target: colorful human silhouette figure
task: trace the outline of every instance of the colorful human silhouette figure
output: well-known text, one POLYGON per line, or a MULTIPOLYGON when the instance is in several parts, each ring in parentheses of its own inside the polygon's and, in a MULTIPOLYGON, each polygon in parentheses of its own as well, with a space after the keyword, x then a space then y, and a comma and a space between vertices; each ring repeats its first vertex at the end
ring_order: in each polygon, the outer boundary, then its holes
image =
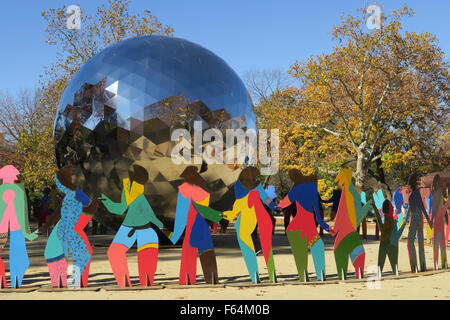
POLYGON ((417 259, 415 247, 415 241, 417 236, 418 241, 419 253, 420 271, 425 271, 426 269, 425 253, 424 248, 423 221, 424 216, 432 229, 432 224, 425 209, 420 189, 417 185, 417 176, 414 172, 410 177, 408 182, 412 192, 409 197, 409 203, 411 215, 408 236, 408 250, 411 268, 411 272, 417 272, 418 270, 417 259))
POLYGON ((440 181, 440 177, 437 173, 433 179, 431 190, 432 197, 431 202, 432 216, 431 220, 433 227, 433 263, 434 269, 438 269, 439 249, 441 253, 441 265, 443 269, 448 267, 447 262, 447 256, 446 252, 447 244, 445 236, 444 219, 446 214, 449 207, 449 199, 444 204, 442 193, 442 189, 440 181))
POLYGON ((137 241, 137 253, 139 276, 141 286, 153 286, 154 280, 154 276, 157 266, 159 243, 158 235, 153 228, 152 223, 162 230, 164 224, 157 218, 144 193, 144 186, 148 179, 148 173, 145 168, 139 165, 135 164, 133 170, 129 170, 129 178, 123 179, 123 189, 120 203, 116 203, 110 200, 106 195, 102 194, 102 203, 110 213, 120 215, 127 213, 109 248, 107 253, 109 261, 117 283, 119 287, 131 286, 126 253, 137 241))
POLYGON ((336 265, 339 279, 343 279, 347 277, 348 259, 350 258, 355 269, 355 277, 362 278, 364 273, 365 255, 365 251, 361 240, 356 230, 359 225, 370 209, 372 202, 372 198, 363 207, 360 200, 360 195, 351 181, 352 177, 352 170, 345 168, 338 173, 335 182, 342 187, 342 191, 334 226, 329 232, 335 237, 334 250, 336 265))
POLYGON ((199 257, 203 271, 205 282, 209 284, 215 284, 219 283, 216 259, 214 248, 209 227, 206 220, 217 223, 222 219, 222 213, 209 207, 210 197, 206 183, 198 172, 197 166, 188 166, 180 176, 186 181, 178 187, 178 195, 174 226, 174 231, 167 237, 175 244, 180 238, 184 231, 185 233, 182 250, 179 279, 179 285, 196 284, 197 255, 199 257))
POLYGON ((316 273, 317 280, 325 280, 326 274, 324 248, 324 244, 317 230, 316 220, 324 230, 329 231, 329 226, 323 220, 320 214, 317 176, 313 175, 304 177, 298 169, 290 169, 289 175, 294 184, 293 188, 289 192, 287 196, 278 204, 279 208, 286 208, 295 203, 297 212, 287 228, 286 233, 292 249, 298 272, 300 281, 308 281, 308 275, 307 269, 308 263, 308 249, 311 251, 316 273))
POLYGON ((59 219, 49 236, 44 253, 48 265, 51 281, 53 287, 67 287, 67 272, 69 253, 73 259, 73 287, 87 287, 88 283, 89 272, 93 251, 87 236, 84 231, 85 226, 92 216, 97 210, 100 203, 99 198, 91 201, 87 195, 73 184, 72 179, 74 169, 70 166, 65 166, 60 169, 55 176, 55 182, 57 187, 64 195, 61 205, 56 210, 49 219, 44 226, 39 229, 40 233, 46 232, 49 227, 59 219))
POLYGON ((380 239, 380 243, 378 255, 378 265, 380 276, 385 263, 386 255, 389 259, 392 270, 394 274, 398 274, 398 243, 406 225, 410 212, 408 208, 405 219, 399 229, 397 223, 394 217, 394 208, 389 200, 385 200, 381 209, 384 215, 384 221, 382 221, 380 212, 376 205, 372 203, 381 234, 380 239))
POLYGON ((264 207, 263 203, 272 210, 275 209, 276 203, 267 195, 257 178, 260 172, 257 168, 249 166, 242 170, 237 181, 234 186, 236 200, 235 200, 232 210, 223 212, 224 218, 230 221, 237 217, 235 224, 238 242, 247 268, 252 282, 257 283, 261 281, 259 275, 255 250, 254 243, 251 236, 257 225, 259 234, 262 251, 268 270, 270 282, 276 282, 275 264, 274 263, 272 247, 272 234, 273 226, 271 218, 269 214, 264 207))
MULTIPOLYGON (((0 169, 0 178, 3 182, 0 186, 0 253, 6 245, 9 231, 9 256, 11 287, 15 288, 21 287, 23 278, 26 271, 29 266, 29 260, 27 252, 25 239, 32 241, 37 237, 37 232, 31 233, 28 218, 28 207, 25 189, 22 183, 16 183, 17 177, 20 173, 13 165, 6 165, 0 169)), ((8 287, 7 286, 4 264, 0 256, 0 288, 8 287)))

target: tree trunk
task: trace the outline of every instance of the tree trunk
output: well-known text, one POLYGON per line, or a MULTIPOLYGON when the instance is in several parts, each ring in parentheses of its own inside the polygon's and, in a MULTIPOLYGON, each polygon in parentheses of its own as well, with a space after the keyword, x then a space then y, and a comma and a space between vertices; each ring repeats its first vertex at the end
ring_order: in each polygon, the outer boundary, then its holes
POLYGON ((355 186, 359 193, 363 192, 362 191, 363 185, 367 174, 367 170, 368 166, 365 162, 365 158, 363 153, 359 151, 357 153, 357 159, 356 170, 354 175, 355 181, 355 186))
MULTIPOLYGON (((363 189, 363 185, 368 171, 368 165, 369 164, 365 163, 365 159, 364 155, 361 151, 357 151, 357 160, 356 171, 354 175, 355 181, 355 187, 357 191, 358 191, 360 195, 363 189)), ((362 227, 362 235, 363 239, 367 239, 367 222, 365 217, 361 223, 362 227)))

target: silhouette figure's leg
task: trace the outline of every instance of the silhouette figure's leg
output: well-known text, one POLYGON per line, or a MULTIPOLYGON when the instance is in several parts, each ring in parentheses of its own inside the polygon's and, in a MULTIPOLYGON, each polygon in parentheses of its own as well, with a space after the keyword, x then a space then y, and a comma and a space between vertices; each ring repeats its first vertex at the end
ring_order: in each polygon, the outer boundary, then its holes
POLYGON ((52 287, 67 287, 67 267, 68 265, 66 257, 65 257, 62 244, 58 236, 58 228, 60 224, 59 221, 51 232, 46 245, 44 255, 48 264, 52 287))
POLYGON ((438 243, 438 241, 439 235, 434 234, 433 239, 434 237, 433 245, 432 243, 433 249, 433 269, 436 270, 438 265, 439 255, 440 240, 438 243))
POLYGON ((435 265, 439 264, 438 263, 439 251, 440 249, 441 259, 441 265, 442 269, 446 269, 447 267, 447 261, 446 246, 444 234, 444 229, 443 227, 440 231, 436 232, 435 237, 435 242, 434 246, 436 247, 436 252, 435 265))
POLYGON ((197 248, 204 276, 206 283, 212 284, 215 280, 216 284, 218 281, 218 275, 216 258, 213 244, 211 236, 209 227, 204 218, 199 214, 197 214, 191 230, 190 240, 189 242, 191 246, 197 248))
POLYGON ((418 240, 419 252, 420 270, 421 272, 426 271, 425 250, 424 252, 424 237, 423 228, 419 228, 418 231, 418 240))
POLYGON ((137 251, 138 257, 138 264, 140 283, 141 286, 153 286, 154 275, 156 271, 157 267, 158 256, 159 240, 157 235, 155 231, 151 228, 136 231, 137 237, 137 243, 138 247, 137 251))
POLYGON ((365 255, 364 249, 360 238, 358 232, 351 232, 344 238, 341 241, 338 245, 335 251, 335 257, 338 275, 339 279, 344 279, 347 275, 348 261, 349 255, 355 270, 355 276, 358 278, 363 276, 364 269, 365 255))
POLYGON ((129 248, 121 244, 112 242, 110 246, 107 253, 110 264, 117 283, 119 287, 125 287, 126 285, 131 286, 131 282, 129 276, 128 266, 127 262, 126 253, 129 249, 129 248))
POLYGON ((185 238, 183 242, 182 253, 181 257, 180 272, 179 283, 180 285, 195 284, 196 282, 197 254, 198 250, 189 244, 189 239, 185 234, 185 238))
POLYGON ((413 273, 415 273, 417 269, 417 259, 415 247, 414 243, 416 235, 416 231, 414 227, 416 227, 411 225, 408 234, 408 242, 407 244, 409 257, 410 261, 411 271, 413 273))
POLYGON ((308 261, 308 243, 306 237, 301 238, 301 230, 287 230, 287 235, 292 251, 296 265, 299 277, 299 280, 303 282, 308 281, 308 273, 307 269, 308 261))
POLYGON ((357 247, 351 252, 350 257, 352 261, 352 263, 355 269, 355 277, 358 279, 363 278, 364 274, 365 258, 365 252, 363 247, 362 244, 361 245, 357 245, 357 247))
POLYGON ((217 265, 215 253, 214 249, 210 249, 212 250, 207 250, 201 253, 199 256, 203 271, 205 279, 205 282, 209 284, 219 284, 217 265))
POLYGON ((25 272, 29 266, 29 260, 26 248, 25 239, 23 235, 21 230, 15 231, 10 231, 10 269, 11 285, 13 288, 17 288, 21 287, 23 278, 25 272))
MULTIPOLYGON (((3 261, 0 256, 0 289, 3 288, 7 287, 6 277, 5 272, 5 266, 3 261)), ((1 253, 6 244, 8 236, 8 233, 0 233, 0 253, 1 253)))
POLYGON ((384 241, 386 242, 380 242, 378 256, 378 266, 381 271, 383 270, 385 262, 386 256, 388 255, 389 241, 384 241))
POLYGON ((398 246, 393 246, 395 245, 390 244, 387 252, 391 267, 393 273, 396 274, 398 267, 398 246))
POLYGON ((52 262, 48 262, 48 266, 52 285, 52 287, 56 288, 63 287, 67 287, 67 270, 68 264, 66 259, 63 254, 61 259, 57 261, 52 262))
POLYGON ((87 287, 88 285, 89 273, 91 261, 90 260, 84 271, 81 277, 81 286, 83 287, 87 287))
POLYGON ((119 229, 110 246, 107 253, 109 261, 117 283, 119 287, 131 286, 131 282, 129 276, 128 266, 127 262, 126 253, 136 240, 136 231, 130 236, 128 235, 132 232, 132 228, 122 225, 119 229))
POLYGON ((81 277, 81 286, 83 287, 87 287, 88 285, 89 272, 91 260, 93 252, 93 249, 86 234, 84 230, 88 223, 92 220, 92 216, 90 216, 84 213, 82 213, 79 218, 76 225, 75 224, 74 230, 82 239, 87 248, 87 249, 91 256, 88 263, 85 268, 81 277))
POLYGON ((442 269, 446 269, 448 267, 447 254, 447 242, 446 244, 443 234, 444 233, 440 233, 440 239, 439 244, 440 242, 441 257, 441 261, 442 269))
POLYGON ((269 281, 273 283, 277 282, 276 272, 275 270, 274 257, 272 247, 270 249, 269 256, 267 261, 267 265, 269 276, 269 281))
POLYGON ((324 281, 326 276, 325 261, 324 248, 324 244, 322 239, 318 239, 312 246, 310 249, 312 255, 316 273, 317 280, 322 281, 324 281))
MULTIPOLYGON (((257 262, 256 255, 255 251, 251 248, 241 239, 240 234, 240 216, 236 221, 235 225, 237 236, 238 241, 244 260, 252 282, 256 283, 260 282, 260 280, 257 262)), ((248 237, 251 238, 250 234, 248 237)))
POLYGON ((446 213, 447 215, 447 220, 448 222, 446 228, 445 243, 447 244, 449 240, 450 232, 450 213, 446 213))
POLYGON ((143 249, 138 249, 138 259, 139 277, 141 286, 153 286, 154 279, 154 275, 156 271, 157 267, 158 253, 158 247, 147 247, 143 249))
POLYGON ((349 254, 345 248, 339 248, 338 246, 334 252, 335 259, 337 271, 338 278, 339 280, 343 280, 347 277, 348 261, 348 256, 349 254))

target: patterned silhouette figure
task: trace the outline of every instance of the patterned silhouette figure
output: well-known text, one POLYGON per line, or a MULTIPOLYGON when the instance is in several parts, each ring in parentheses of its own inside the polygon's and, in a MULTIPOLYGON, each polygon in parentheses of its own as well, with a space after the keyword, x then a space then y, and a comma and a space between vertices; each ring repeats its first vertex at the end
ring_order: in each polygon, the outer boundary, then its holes
POLYGON ((420 266, 420 271, 425 271, 426 269, 425 253, 424 248, 423 219, 425 217, 431 229, 432 225, 424 206, 422 196, 420 192, 420 188, 417 187, 417 176, 414 172, 410 177, 408 182, 412 192, 409 197, 409 203, 411 214, 408 236, 408 250, 411 268, 411 272, 418 272, 415 244, 414 243, 417 236, 418 240, 419 254, 420 266))
POLYGON ((385 263, 386 255, 389 259, 393 273, 398 275, 398 243, 405 227, 410 213, 409 209, 407 210, 405 218, 399 229, 397 223, 394 217, 394 208, 389 200, 385 200, 382 206, 382 210, 384 214, 384 221, 382 221, 380 213, 377 207, 374 203, 372 204, 381 233, 378 257, 378 266, 381 274, 385 263))
POLYGON ((363 207, 361 204, 360 196, 351 181, 352 177, 352 170, 344 168, 338 174, 335 180, 342 188, 341 197, 335 221, 334 228, 330 228, 330 233, 335 237, 334 250, 335 258, 339 279, 343 279, 347 276, 348 258, 350 258, 355 269, 355 275, 358 279, 363 277, 365 260, 365 251, 361 240, 356 230, 359 225, 368 212, 371 206, 372 200, 369 200, 363 207))
POLYGON ((431 191, 432 195, 432 201, 431 205, 432 213, 432 217, 431 221, 433 226, 433 263, 434 269, 438 269, 438 265, 439 249, 441 253, 441 265, 443 269, 447 267, 447 259, 446 250, 447 244, 445 236, 444 219, 445 216, 449 207, 449 199, 443 204, 442 190, 439 175, 435 175, 433 179, 431 191))
POLYGON ((275 203, 267 194, 257 179, 259 172, 257 168, 253 167, 246 167, 240 174, 238 181, 234 185, 236 199, 232 211, 224 211, 224 218, 231 221, 237 216, 235 224, 238 242, 240 247, 252 282, 256 283, 260 281, 254 244, 251 236, 257 225, 259 231, 261 247, 268 270, 270 282, 276 282, 276 277, 272 246, 272 234, 273 226, 271 218, 269 214, 264 207, 263 203, 272 210, 275 209, 275 203))
POLYGON ((218 223, 222 218, 222 213, 213 209, 209 208, 210 196, 207 185, 198 172, 197 166, 188 166, 180 176, 184 178, 185 182, 178 187, 179 188, 175 218, 174 230, 168 237, 174 244, 179 240, 184 230, 185 234, 182 247, 179 281, 179 285, 192 284, 196 284, 196 278, 197 256, 199 256, 205 280, 209 284, 219 283, 215 252, 207 220, 214 223, 218 223))
POLYGON ((48 228, 60 218, 50 234, 44 253, 48 265, 51 281, 53 287, 67 287, 67 271, 69 255, 71 253, 73 260, 73 287, 87 286, 90 266, 93 250, 84 231, 86 216, 90 216, 96 212, 100 203, 100 199, 91 200, 81 189, 76 187, 72 182, 73 170, 72 166, 65 166, 59 170, 55 176, 56 186, 64 195, 61 205, 51 216, 44 226, 39 229, 40 234, 46 232, 48 228))
POLYGON ((323 220, 320 214, 319 203, 319 198, 317 180, 317 176, 303 176, 299 170, 295 169, 290 169, 289 175, 295 186, 290 190, 287 196, 280 202, 279 207, 284 208, 288 207, 295 202, 297 214, 286 229, 286 234, 291 245, 299 276, 301 281, 307 281, 308 277, 307 267, 308 263, 308 249, 311 251, 318 280, 325 280, 326 273, 325 266, 324 244, 317 230, 316 220, 324 230, 329 231, 329 226, 323 220))
MULTIPOLYGON (((26 248, 25 238, 31 241, 37 237, 37 232, 31 233, 28 218, 28 211, 26 194, 23 184, 15 183, 20 172, 13 165, 7 165, 0 169, 0 179, 4 180, 0 188, 0 253, 5 246, 8 239, 8 231, 10 240, 9 251, 9 256, 11 287, 16 288, 21 287, 24 274, 29 266, 29 260, 26 248)), ((0 257, 0 288, 7 287, 4 263, 0 257)))
POLYGON ((129 178, 123 179, 123 189, 120 203, 116 203, 110 200, 106 195, 102 194, 102 203, 112 214, 123 215, 126 211, 126 216, 115 236, 108 250, 108 258, 117 283, 119 287, 131 286, 129 275, 126 253, 133 245, 137 240, 137 246, 139 277, 141 286, 153 286, 154 276, 157 266, 159 243, 158 235, 153 228, 152 223, 162 230, 164 224, 157 218, 144 193, 144 186, 148 179, 148 172, 141 166, 137 165, 133 165, 133 171, 129 170, 129 178))

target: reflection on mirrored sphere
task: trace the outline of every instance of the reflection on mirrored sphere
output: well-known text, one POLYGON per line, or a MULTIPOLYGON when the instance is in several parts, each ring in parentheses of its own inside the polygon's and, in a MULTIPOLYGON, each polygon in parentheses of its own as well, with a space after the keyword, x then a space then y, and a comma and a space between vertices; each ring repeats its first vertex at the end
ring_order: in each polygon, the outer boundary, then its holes
MULTIPOLYGON (((207 49, 183 39, 153 35, 129 39, 116 44, 102 51, 85 64, 73 77, 62 96, 54 124, 55 149, 58 166, 72 164, 75 169, 74 183, 93 198, 103 193, 119 203, 123 187, 122 179, 128 177, 128 171, 135 162, 148 170, 149 180, 145 186, 145 195, 157 215, 166 223, 172 221, 175 212, 178 187, 183 181, 180 175, 187 164, 175 165, 171 159, 171 152, 176 143, 171 140, 171 132, 178 128, 185 128, 192 132, 194 121, 201 121, 203 130, 217 128, 223 131, 231 128, 256 129, 255 117, 252 111, 252 104, 244 85, 238 76, 223 60, 207 49)), ((230 196, 232 187, 240 172, 233 164, 197 164, 202 176, 208 184, 211 195, 211 206, 219 210, 228 209, 231 204, 230 196)))

